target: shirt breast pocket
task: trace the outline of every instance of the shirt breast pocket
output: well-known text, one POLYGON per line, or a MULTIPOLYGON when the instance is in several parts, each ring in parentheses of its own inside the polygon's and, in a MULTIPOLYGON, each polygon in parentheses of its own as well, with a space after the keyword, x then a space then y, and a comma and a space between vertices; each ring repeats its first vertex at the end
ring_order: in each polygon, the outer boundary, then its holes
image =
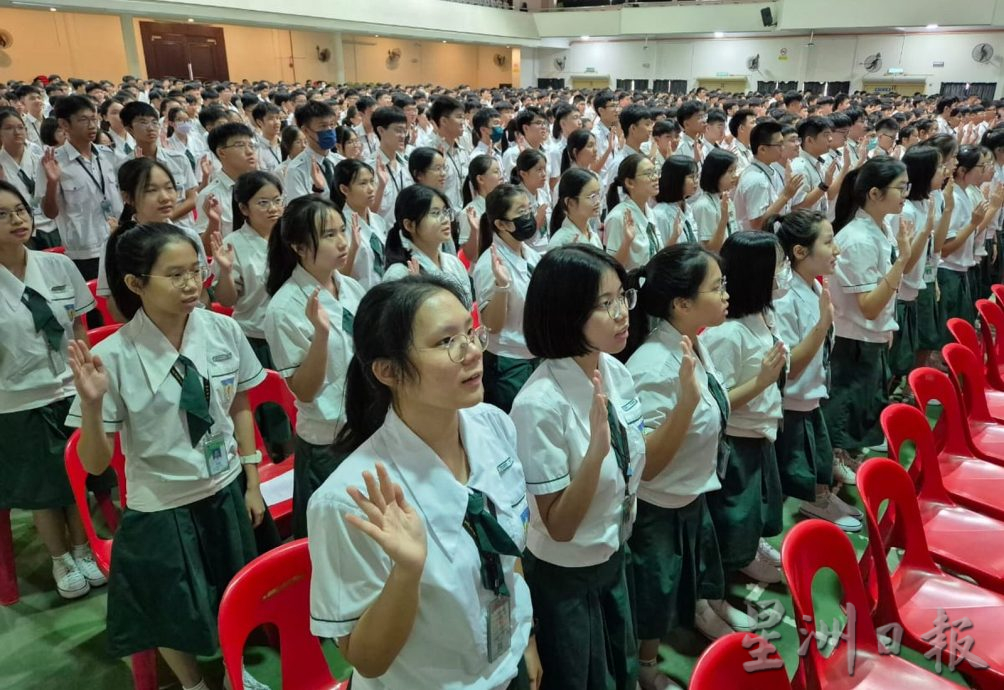
POLYGON ((236 395, 237 380, 238 374, 237 361, 229 352, 215 357, 210 365, 210 385, 213 399, 218 401, 224 413, 229 411, 236 395), (222 357, 227 359, 217 360, 222 357))
POLYGON ((61 182, 61 188, 65 202, 65 210, 68 215, 75 216, 83 215, 86 210, 91 206, 91 196, 90 192, 82 180, 70 179, 66 179, 61 182))

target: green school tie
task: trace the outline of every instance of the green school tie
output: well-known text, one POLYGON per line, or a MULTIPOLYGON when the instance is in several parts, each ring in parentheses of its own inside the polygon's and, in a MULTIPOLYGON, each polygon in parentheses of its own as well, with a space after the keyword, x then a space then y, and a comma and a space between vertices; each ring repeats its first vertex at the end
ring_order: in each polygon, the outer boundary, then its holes
POLYGON ((618 466, 620 469, 625 480, 625 485, 630 476, 629 471, 629 453, 627 435, 625 430, 616 415, 612 402, 607 399, 607 415, 611 438, 611 445, 614 451, 618 466))
POLYGON ((33 196, 35 192, 35 181, 31 178, 21 169, 18 170, 18 175, 28 192, 29 196, 33 196))
POLYGON ((342 312, 342 329, 348 336, 353 336, 354 314, 347 309, 343 307, 342 312))
POLYGON ((726 435, 726 429, 729 416, 729 408, 727 395, 715 376, 709 371, 707 375, 708 388, 716 402, 719 409, 721 420, 717 453, 716 471, 720 480, 724 479, 730 452, 730 445, 726 435))
POLYGON ((56 318, 46 299, 33 288, 26 286, 22 298, 22 303, 27 307, 31 314, 36 332, 42 333, 49 347, 53 351, 60 350, 65 331, 56 318))
POLYGON ((193 362, 186 357, 179 356, 175 367, 171 373, 181 386, 181 394, 179 404, 180 409, 186 413, 191 444, 194 448, 211 427, 213 422, 209 408, 209 388, 198 372, 193 362), (179 374, 179 369, 183 374, 179 374))
POLYGON ((492 511, 488 507, 486 498, 480 490, 469 489, 467 509, 463 525, 474 541, 481 559, 481 573, 483 586, 498 595, 509 596, 510 592, 505 584, 500 555, 521 556, 521 552, 506 531, 501 527, 492 511))
POLYGON ((374 256, 374 270, 380 278, 384 275, 385 267, 385 262, 384 247, 376 233, 371 231, 369 243, 374 256))
POLYGON ((695 243, 697 240, 694 234, 693 229, 691 225, 688 220, 684 219, 684 230, 687 237, 687 242, 691 243, 695 243))
POLYGON ((330 159, 326 157, 321 162, 322 173, 329 187, 329 190, 334 188, 334 166, 330 159))
POLYGON ((649 222, 646 226, 646 234, 649 245, 649 258, 651 259, 659 250, 659 244, 656 229, 653 223, 649 222))
POLYGON ((196 160, 193 154, 186 148, 184 152, 192 168, 193 172, 196 170, 197 166, 196 160))
POLYGON ((127 141, 124 145, 124 150, 126 154, 132 154, 134 150, 134 148, 128 144, 128 142, 127 141))

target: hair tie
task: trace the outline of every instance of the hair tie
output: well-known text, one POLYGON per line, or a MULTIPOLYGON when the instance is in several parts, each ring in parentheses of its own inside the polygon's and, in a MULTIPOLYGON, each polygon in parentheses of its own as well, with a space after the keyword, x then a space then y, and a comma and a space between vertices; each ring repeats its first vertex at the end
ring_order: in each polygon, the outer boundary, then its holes
POLYGON ((776 220, 773 225, 773 230, 774 234, 775 234, 779 233, 782 227, 782 224, 780 220, 776 220))
POLYGON ((643 274, 639 277, 638 282, 639 289, 640 288, 642 288, 646 282, 647 278, 645 274, 643 274))

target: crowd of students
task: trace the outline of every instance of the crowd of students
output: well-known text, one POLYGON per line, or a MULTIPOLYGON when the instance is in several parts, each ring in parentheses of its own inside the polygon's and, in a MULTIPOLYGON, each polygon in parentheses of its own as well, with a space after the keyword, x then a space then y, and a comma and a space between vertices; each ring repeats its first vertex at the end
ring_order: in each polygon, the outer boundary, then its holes
MULTIPOLYGON (((936 361, 951 316, 974 321, 973 302, 1001 277, 1000 225, 1004 191, 1004 104, 931 97, 690 94, 350 87, 123 80, 121 84, 52 79, 7 86, 0 116, 0 320, 0 427, 4 440, 0 508, 31 509, 60 595, 72 599, 106 583, 86 542, 62 463, 67 437, 79 427, 79 458, 96 481, 106 480, 117 434, 125 457, 130 499, 115 537, 106 618, 111 655, 124 656, 156 646, 185 689, 206 688, 195 656, 215 653, 218 600, 233 574, 280 539, 261 493, 253 424, 258 423, 276 462, 294 453, 293 535, 310 539, 312 632, 336 640, 359 688, 674 688, 658 667, 659 641, 676 626, 694 627, 711 640, 756 623, 724 598, 727 577, 780 583, 780 553, 766 540, 782 532, 782 501, 797 498, 802 514, 860 532, 862 513, 839 497, 869 448, 881 448, 878 415, 913 367, 936 361), (297 427, 273 412, 251 413, 247 394, 269 370, 279 371, 297 401, 297 427), (124 326, 91 350, 86 333, 95 307, 88 279, 124 326), (213 301, 234 309, 232 318, 205 308, 213 301)), ((265 687, 245 671, 247 687, 265 687)))

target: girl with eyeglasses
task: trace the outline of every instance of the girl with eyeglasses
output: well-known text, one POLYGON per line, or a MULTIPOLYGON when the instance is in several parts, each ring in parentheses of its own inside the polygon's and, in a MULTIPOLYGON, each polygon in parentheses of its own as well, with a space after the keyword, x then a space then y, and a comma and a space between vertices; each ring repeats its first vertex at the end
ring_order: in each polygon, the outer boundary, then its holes
POLYGON ((504 184, 495 188, 486 198, 486 209, 481 217, 480 240, 481 254, 472 271, 475 292, 482 323, 488 328, 490 336, 484 359, 485 400, 508 412, 516 395, 539 363, 528 350, 523 332, 524 307, 529 281, 541 256, 525 243, 536 233, 535 221, 530 210, 530 202, 523 190, 513 185, 504 184))
POLYGON ((352 687, 357 690, 393 688, 474 688, 518 690, 541 687, 542 673, 534 639, 530 596, 520 563, 530 511, 513 423, 496 407, 483 403, 482 354, 488 339, 485 326, 475 328, 465 298, 454 282, 438 275, 410 276, 373 287, 360 302, 354 335, 354 355, 348 367, 345 401, 347 421, 335 444, 346 460, 313 495, 308 514, 312 571, 310 607, 312 634, 335 639, 342 655, 353 667, 352 687))
POLYGON ((452 241, 453 222, 455 215, 445 194, 439 189, 419 184, 404 188, 395 203, 395 222, 389 231, 386 243, 386 268, 382 281, 396 280, 410 274, 425 274, 442 275, 456 283, 468 306, 473 303, 471 284, 467 270, 457 256, 443 249, 444 244, 452 241))
MULTIPOLYGON (((265 372, 236 321, 198 307, 206 271, 198 256, 196 242, 181 229, 163 222, 132 226, 110 237, 108 270, 111 292, 128 323, 90 351, 82 339, 70 344, 69 358, 77 394, 65 423, 80 428, 78 451, 83 468, 96 475, 110 467, 117 432, 128 473, 128 504, 115 535, 108 594, 107 633, 110 654, 119 658, 157 647, 184 689, 208 690, 196 657, 218 654, 216 610, 231 578, 257 555, 252 527, 261 523, 267 511, 260 491, 257 467, 262 455, 257 451, 247 391, 264 381, 265 372)), ((260 690, 265 687, 244 672, 245 685, 260 690)))
POLYGON ((903 162, 887 157, 872 158, 847 174, 838 196, 833 225, 840 254, 829 286, 834 307, 834 341, 831 353, 829 397, 822 401, 823 413, 837 460, 855 472, 860 463, 861 450, 882 443, 882 434, 878 424, 881 412, 887 404, 890 380, 889 345, 898 326, 895 320, 895 299, 912 255, 913 225, 902 218, 894 241, 886 222, 886 216, 901 214, 911 186, 903 162))
POLYGON ((293 534, 299 538, 306 536, 306 508, 310 496, 332 472, 343 457, 334 452, 331 444, 345 423, 344 395, 346 370, 352 355, 353 320, 365 290, 355 279, 341 273, 349 253, 349 241, 343 216, 331 201, 311 195, 296 198, 286 206, 269 239, 266 290, 270 297, 264 319, 264 332, 276 369, 285 379, 295 398, 298 416, 294 444, 293 534))
POLYGON ((537 644, 548 688, 573 690, 634 689, 638 678, 638 652, 627 570, 627 541, 635 521, 637 491, 645 465, 641 410, 630 372, 613 356, 622 351, 628 340, 629 313, 636 300, 636 291, 628 288, 625 269, 605 252, 582 242, 553 249, 536 266, 527 291, 523 328, 529 351, 542 362, 517 395, 510 415, 517 430, 517 449, 532 499, 524 569, 533 599, 537 644))
POLYGON ((620 162, 616 175, 607 192, 607 206, 610 210, 605 219, 606 250, 626 269, 631 270, 647 263, 667 242, 668 236, 659 232, 656 219, 648 204, 660 190, 660 173, 650 159, 639 154, 630 154, 620 162))
POLYGON ((600 181, 598 175, 590 170, 576 167, 566 170, 562 175, 556 189, 557 198, 550 222, 551 234, 548 245, 549 249, 568 244, 579 242, 587 243, 599 249, 603 249, 602 241, 597 228, 602 205, 600 181))
MULTIPOLYGON (((5 180, 14 186, 25 198, 33 201, 33 197, 39 163, 43 152, 38 146, 28 146, 26 125, 14 109, 0 109, 0 164, 5 180)), ((40 203, 32 203, 28 206, 32 211, 34 223, 34 235, 30 240, 29 244, 32 249, 44 249, 61 245, 61 239, 55 221, 46 217, 40 203)))

